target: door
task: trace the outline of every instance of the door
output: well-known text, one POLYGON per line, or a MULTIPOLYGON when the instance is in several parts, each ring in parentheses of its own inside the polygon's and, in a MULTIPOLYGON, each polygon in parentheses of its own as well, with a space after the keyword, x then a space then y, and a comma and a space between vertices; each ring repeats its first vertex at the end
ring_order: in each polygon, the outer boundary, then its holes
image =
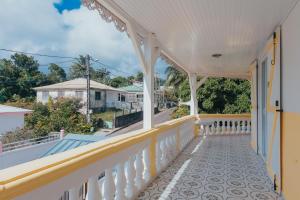
POLYGON ((260 95, 260 110, 261 116, 260 133, 260 138, 261 152, 262 156, 265 161, 269 176, 274 184, 274 189, 280 192, 281 186, 281 129, 280 125, 281 121, 281 72, 280 33, 280 29, 278 29, 269 40, 263 55, 261 55, 260 64, 261 64, 260 77, 260 86, 261 90, 260 95))

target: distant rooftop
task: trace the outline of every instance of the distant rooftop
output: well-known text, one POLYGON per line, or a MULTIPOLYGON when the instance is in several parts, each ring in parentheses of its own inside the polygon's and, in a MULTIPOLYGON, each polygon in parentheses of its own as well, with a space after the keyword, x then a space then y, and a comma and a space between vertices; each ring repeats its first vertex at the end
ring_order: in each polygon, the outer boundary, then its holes
POLYGON ((11 113, 31 113, 32 111, 32 110, 20 108, 11 106, 4 105, 0 105, 0 114, 11 113))
POLYGON ((57 143, 52 147, 44 154, 40 157, 44 157, 62 152, 76 148, 80 146, 87 145, 87 144, 95 142, 106 139, 106 137, 104 136, 87 135, 77 134, 67 134, 62 140, 57 143))
POLYGON ((131 85, 119 88, 119 89, 129 92, 141 92, 142 94, 143 90, 143 86, 142 85, 138 85, 134 84, 135 85, 131 85))
MULTIPOLYGON (((87 80, 84 78, 78 78, 76 79, 75 79, 59 83, 45 86, 37 87, 33 88, 33 89, 38 91, 41 90, 45 90, 64 89, 86 89, 87 85, 87 80)), ((90 83, 91 90, 92 89, 110 90, 115 91, 122 91, 118 89, 101 83, 91 80, 90 83)))

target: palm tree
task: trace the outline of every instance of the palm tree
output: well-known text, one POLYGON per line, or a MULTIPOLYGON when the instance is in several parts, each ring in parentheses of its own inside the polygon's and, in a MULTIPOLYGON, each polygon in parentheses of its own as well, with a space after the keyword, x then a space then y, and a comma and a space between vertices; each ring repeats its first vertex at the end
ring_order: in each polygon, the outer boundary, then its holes
POLYGON ((187 74, 185 73, 183 73, 177 69, 171 66, 168 66, 165 71, 166 75, 167 73, 166 83, 164 83, 168 86, 173 86, 175 89, 179 87, 179 85, 187 79, 187 74))

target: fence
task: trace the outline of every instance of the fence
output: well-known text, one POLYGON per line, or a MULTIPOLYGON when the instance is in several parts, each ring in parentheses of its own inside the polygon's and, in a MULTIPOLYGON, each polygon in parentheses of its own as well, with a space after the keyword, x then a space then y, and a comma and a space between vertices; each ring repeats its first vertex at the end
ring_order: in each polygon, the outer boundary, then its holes
POLYGON ((30 146, 37 144, 46 143, 57 140, 61 139, 60 138, 60 134, 58 133, 54 133, 56 134, 50 134, 46 136, 29 139, 15 142, 3 144, 2 147, 2 152, 5 152, 30 146))

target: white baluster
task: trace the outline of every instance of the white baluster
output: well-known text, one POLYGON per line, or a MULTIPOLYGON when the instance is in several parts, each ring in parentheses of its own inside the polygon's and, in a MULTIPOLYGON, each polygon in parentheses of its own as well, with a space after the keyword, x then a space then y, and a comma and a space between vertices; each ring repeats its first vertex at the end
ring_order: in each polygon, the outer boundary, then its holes
POLYGON ((205 131, 206 135, 209 135, 210 134, 209 125, 206 125, 205 127, 205 131))
POLYGON ((137 190, 135 185, 134 182, 136 174, 134 166, 134 158, 136 157, 130 157, 128 161, 127 162, 127 170, 126 177, 127 181, 126 192, 126 197, 130 199, 132 199, 136 193, 137 190))
POLYGON ((116 200, 122 200, 126 198, 125 195, 126 178, 125 175, 124 163, 120 163, 117 167, 117 174, 116 191, 116 200))
POLYGON ((242 132, 240 133, 245 134, 246 132, 245 128, 246 129, 245 125, 245 121, 243 119, 242 124, 242 132))
POLYGON ((88 181, 87 192, 87 198, 85 199, 90 200, 98 200, 102 197, 101 196, 98 183, 98 176, 92 176, 94 177, 90 177, 88 181))
POLYGON ((139 152, 136 157, 135 163, 136 169, 136 176, 135 180, 136 186, 139 192, 141 190, 144 185, 143 177, 144 165, 143 167, 142 156, 142 152, 139 152))
POLYGON ((116 189, 115 186, 114 179, 112 173, 112 169, 110 168, 105 170, 104 188, 104 196, 105 200, 112 200, 114 199, 115 189, 116 189))
POLYGON ((158 141, 156 145, 156 164, 157 172, 160 172, 161 168, 161 154, 160 141, 158 141))
POLYGON ((232 122, 232 127, 231 134, 235 134, 236 132, 236 122, 234 119, 232 122))
POLYGON ((78 187, 75 187, 69 190, 69 200, 79 200, 79 192, 78 187))
POLYGON ((221 121, 217 120, 216 133, 216 134, 220 134, 220 122, 221 121))
POLYGON ((212 125, 211 130, 211 134, 215 134, 215 121, 212 125))
POLYGON ((143 153, 144 167, 144 175, 143 173, 144 182, 148 183, 149 182, 151 177, 150 172, 150 153, 149 151, 150 145, 149 145, 144 149, 143 153))
POLYGON ((230 122, 231 121, 227 120, 226 130, 226 134, 229 134, 230 132, 230 122))
POLYGON ((222 120, 222 130, 221 134, 225 134, 226 130, 225 122, 226 121, 222 120))
POLYGON ((247 120, 247 132, 245 133, 250 134, 251 132, 251 127, 250 122, 251 124, 250 120, 247 120))

